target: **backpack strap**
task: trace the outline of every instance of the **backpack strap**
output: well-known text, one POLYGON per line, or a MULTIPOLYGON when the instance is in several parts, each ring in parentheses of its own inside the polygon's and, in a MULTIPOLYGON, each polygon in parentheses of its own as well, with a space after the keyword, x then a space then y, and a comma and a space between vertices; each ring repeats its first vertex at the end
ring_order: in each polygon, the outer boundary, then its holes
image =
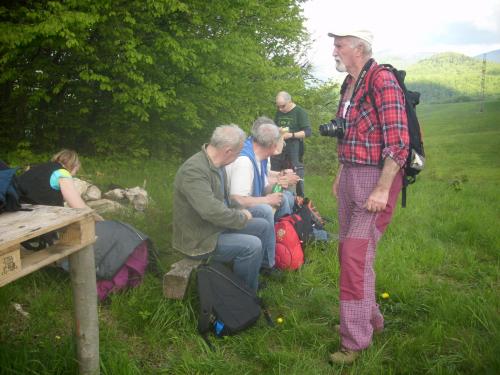
POLYGON ((257 301, 259 304, 266 320, 269 326, 274 327, 275 325, 268 308, 264 301, 261 297, 257 297, 257 301))
MULTIPOLYGON (((212 311, 213 307, 211 302, 212 298, 211 293, 213 292, 209 289, 205 288, 202 292, 198 291, 200 299, 200 315, 198 321, 198 330, 201 335, 205 334, 209 332, 211 320, 212 311)), ((199 274, 202 272, 208 272, 207 270, 208 266, 205 264, 200 264, 197 268, 199 274)))
POLYGON ((347 76, 345 77, 343 82, 341 86, 340 92, 341 98, 344 95, 347 89, 348 85, 348 79, 349 75, 345 75, 347 76))
MULTIPOLYGON (((340 112, 342 105, 342 99, 344 95, 347 90, 348 86, 348 79, 349 75, 346 75, 340 89, 340 99, 338 103, 337 110, 337 112, 340 112)), ((299 197, 299 195, 296 196, 299 197)), ((296 203, 297 205, 297 200, 296 203)), ((300 205, 302 204, 301 202, 300 205)))
POLYGON ((408 95, 412 95, 407 89, 404 80, 406 73, 405 71, 399 71, 390 64, 379 64, 367 77, 368 96, 377 116, 377 120, 378 120, 380 124, 380 120, 377 108, 375 105, 375 98, 373 92, 373 80, 376 74, 383 70, 389 71, 394 77, 402 91, 403 95, 405 99, 405 103, 411 103, 414 107, 419 101, 419 94, 412 94, 416 97, 411 97, 408 95))
MULTIPOLYGON (((374 78, 377 74, 383 70, 387 70, 391 72, 393 68, 392 65, 386 64, 380 64, 371 72, 367 76, 367 83, 366 81, 367 88, 367 92, 363 98, 368 97, 369 101, 373 108, 375 112, 377 120, 380 125, 380 118, 379 113, 377 108, 374 94, 373 83, 374 78)), ((395 77, 398 82, 399 84, 399 80, 395 77)))
MULTIPOLYGON (((213 307, 210 301, 213 299, 211 295, 212 292, 209 288, 203 290, 203 292, 198 291, 199 295, 199 300, 200 304, 199 311, 198 323, 197 328, 200 335, 207 345, 212 352, 215 351, 215 347, 213 345, 210 341, 208 336, 213 319, 212 311, 213 307), (207 295, 208 292, 210 295, 207 295)), ((208 265, 205 263, 201 263, 197 268, 198 272, 202 271, 207 272, 208 265)))
MULTIPOLYGON (((406 94, 407 90, 405 85, 402 79, 396 74, 396 70, 392 65, 388 64, 380 64, 368 75, 367 80, 367 95, 374 110, 379 124, 381 123, 379 113, 376 104, 373 87, 373 81, 376 74, 383 70, 386 70, 392 73, 403 93, 405 100, 405 109, 407 108, 407 104, 409 99, 406 94)), ((402 208, 406 207, 406 188, 409 183, 404 173, 403 175, 402 194, 402 208)), ((405 72, 403 72, 403 80, 404 78, 405 72)))
POLYGON ((406 180, 403 175, 403 180, 402 195, 402 199, 401 203, 403 208, 407 207, 406 206, 406 189, 407 185, 405 184, 405 180, 406 180))

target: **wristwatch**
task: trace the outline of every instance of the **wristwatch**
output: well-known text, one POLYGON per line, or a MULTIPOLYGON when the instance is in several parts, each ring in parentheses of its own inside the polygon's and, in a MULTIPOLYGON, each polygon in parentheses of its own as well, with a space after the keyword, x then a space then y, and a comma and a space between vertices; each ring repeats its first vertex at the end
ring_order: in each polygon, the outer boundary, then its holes
POLYGON ((292 139, 295 139, 295 132, 292 132, 292 139))

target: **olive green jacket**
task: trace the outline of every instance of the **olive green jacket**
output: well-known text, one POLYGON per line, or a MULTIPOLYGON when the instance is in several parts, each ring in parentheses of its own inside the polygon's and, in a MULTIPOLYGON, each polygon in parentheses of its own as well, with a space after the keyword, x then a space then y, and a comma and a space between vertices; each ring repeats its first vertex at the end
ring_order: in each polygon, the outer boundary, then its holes
POLYGON ((210 253, 215 250, 218 237, 221 232, 227 229, 243 229, 248 219, 242 210, 228 207, 224 203, 225 198, 229 202, 226 173, 225 168, 221 168, 224 175, 225 188, 223 192, 219 170, 211 162, 206 152, 206 144, 201 151, 189 158, 178 170, 174 182, 173 205, 173 233, 172 244, 175 249, 189 256, 198 256, 210 253))

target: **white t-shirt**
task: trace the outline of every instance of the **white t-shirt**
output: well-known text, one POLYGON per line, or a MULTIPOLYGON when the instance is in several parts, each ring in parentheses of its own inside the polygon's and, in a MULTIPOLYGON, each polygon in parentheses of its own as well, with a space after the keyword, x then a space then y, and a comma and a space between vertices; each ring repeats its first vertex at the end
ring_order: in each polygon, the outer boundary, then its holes
POLYGON ((345 119, 347 111, 350 105, 350 100, 347 100, 345 103, 343 110, 343 116, 345 119))
MULTIPOLYGON (((229 190, 230 195, 248 196, 252 196, 253 187, 254 169, 251 160, 246 156, 240 156, 233 162, 225 167, 228 180, 229 190)), ((268 159, 265 186, 267 186, 268 182, 267 176, 270 170, 270 163, 268 159)), ((257 164, 260 174, 260 161, 257 164)))

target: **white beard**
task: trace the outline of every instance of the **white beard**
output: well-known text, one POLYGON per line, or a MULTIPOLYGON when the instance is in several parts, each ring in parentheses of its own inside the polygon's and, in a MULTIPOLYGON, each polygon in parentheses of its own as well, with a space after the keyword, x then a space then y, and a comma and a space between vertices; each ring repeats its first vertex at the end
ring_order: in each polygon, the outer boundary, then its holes
POLYGON ((339 72, 347 72, 346 66, 345 66, 343 62, 339 60, 335 60, 336 62, 336 70, 339 72))

